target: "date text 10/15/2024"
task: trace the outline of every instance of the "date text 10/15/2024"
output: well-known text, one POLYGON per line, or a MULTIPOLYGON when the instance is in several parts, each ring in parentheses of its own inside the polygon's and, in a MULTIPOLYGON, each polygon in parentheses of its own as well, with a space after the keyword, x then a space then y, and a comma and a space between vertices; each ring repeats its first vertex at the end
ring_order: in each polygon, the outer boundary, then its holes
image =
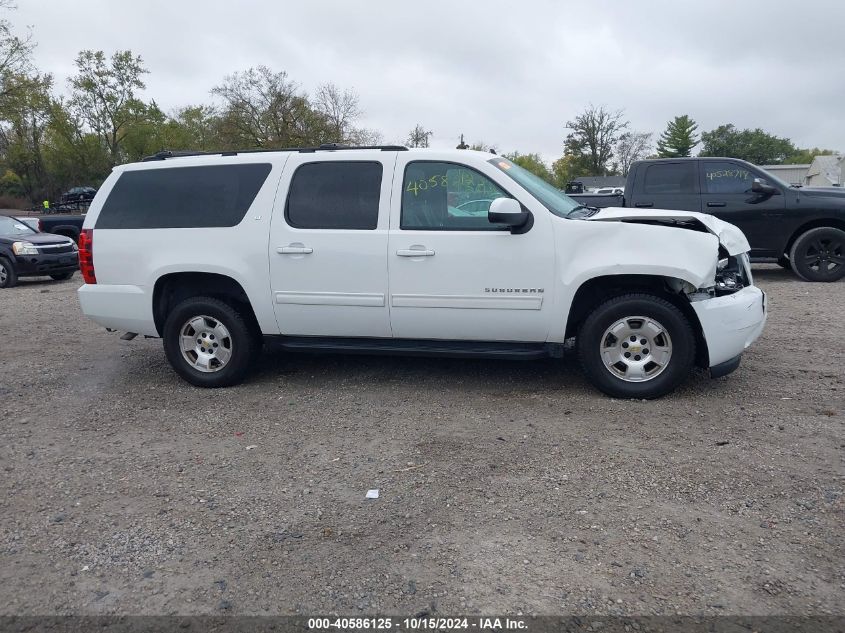
POLYGON ((527 623, 521 618, 476 617, 471 618, 463 617, 448 618, 444 617, 414 617, 402 618, 380 617, 345 617, 323 618, 308 618, 308 630, 374 630, 378 631, 425 630, 524 630, 528 628, 527 623))

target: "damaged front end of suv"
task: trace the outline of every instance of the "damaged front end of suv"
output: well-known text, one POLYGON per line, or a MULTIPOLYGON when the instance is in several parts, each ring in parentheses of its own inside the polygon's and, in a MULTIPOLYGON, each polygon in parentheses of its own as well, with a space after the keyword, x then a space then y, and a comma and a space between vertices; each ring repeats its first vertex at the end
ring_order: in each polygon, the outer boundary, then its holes
MULTIPOLYGON (((626 253, 629 268, 635 265, 645 274, 663 276, 671 292, 685 297, 698 318, 707 353, 706 363, 713 377, 725 375, 738 367, 742 352, 760 336, 766 320, 766 296, 753 282, 749 256, 750 247, 743 233, 735 226, 708 215, 694 212, 651 210, 645 212, 608 208, 591 216, 588 222, 619 222, 627 225, 625 231, 602 231, 604 240, 615 242, 619 233, 619 244, 652 242, 656 248, 636 248, 636 257, 629 246, 626 253)), ((603 266, 606 274, 616 274, 612 266, 603 266)))

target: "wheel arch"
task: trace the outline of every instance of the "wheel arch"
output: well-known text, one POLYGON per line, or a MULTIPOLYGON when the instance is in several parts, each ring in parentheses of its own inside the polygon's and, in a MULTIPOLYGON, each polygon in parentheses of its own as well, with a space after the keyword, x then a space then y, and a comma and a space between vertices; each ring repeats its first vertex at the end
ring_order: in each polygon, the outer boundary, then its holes
POLYGON ((153 291, 153 315, 156 329, 159 335, 163 334, 164 324, 171 309, 185 299, 196 296, 206 296, 215 298, 225 302, 238 310, 256 332, 261 332, 253 307, 247 294, 241 284, 231 277, 219 273, 199 272, 172 272, 161 276, 156 280, 153 291))
POLYGON ((79 238, 80 233, 80 229, 74 226, 70 225, 60 225, 49 230, 48 233, 59 235, 73 239, 77 243, 79 238))
POLYGON ((682 312, 692 327, 696 341, 696 366, 709 367, 709 357, 707 345, 699 318, 686 296, 672 288, 681 288, 686 282, 677 278, 655 275, 634 274, 630 275, 606 275, 590 278, 581 284, 575 294, 571 303, 567 320, 565 338, 576 337, 586 317, 600 304, 615 296, 637 292, 642 292, 658 296, 668 301, 682 312))
POLYGON ((788 258, 793 246, 799 237, 808 231, 817 228, 834 228, 845 231, 845 220, 834 218, 819 218, 807 222, 796 229, 792 234, 786 244, 783 255, 788 258))

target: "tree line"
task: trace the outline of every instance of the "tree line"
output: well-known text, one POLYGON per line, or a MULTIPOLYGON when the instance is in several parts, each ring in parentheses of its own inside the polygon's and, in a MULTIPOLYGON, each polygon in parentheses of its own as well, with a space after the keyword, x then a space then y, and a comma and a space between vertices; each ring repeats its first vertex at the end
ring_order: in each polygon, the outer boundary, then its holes
MULTIPOLYGON (((0 19, 0 198, 0 207, 56 199, 62 192, 75 185, 99 186, 115 165, 142 159, 163 149, 212 151, 318 145, 322 143, 373 144, 381 142, 381 134, 356 125, 361 115, 357 93, 326 82, 309 95, 284 72, 260 66, 233 73, 209 89, 216 103, 187 105, 166 114, 155 101, 142 98, 148 71, 141 57, 126 49, 108 56, 102 51, 82 50, 75 59, 75 73, 69 78, 66 95, 58 94, 51 74, 37 69, 32 60, 34 45, 31 34, 15 35, 8 19, 0 19)), ((0 10, 13 9, 12 0, 0 0, 0 10)))
POLYGON ((799 149, 790 139, 776 136, 761 129, 740 129, 731 123, 722 124, 711 130, 699 133, 697 123, 687 114, 674 117, 655 140, 655 133, 633 130, 623 110, 614 110, 591 104, 582 112, 567 122, 563 156, 548 165, 536 154, 513 154, 508 157, 558 187, 583 176, 627 175, 633 162, 647 158, 690 157, 698 147, 698 156, 713 156, 739 158, 760 165, 810 163, 816 155, 835 154, 835 150, 816 148, 799 149))
MULTIPOLYGON (((35 67, 32 57, 34 44, 31 33, 16 35, 8 19, 0 21, 0 206, 25 205, 46 199, 53 200, 70 187, 80 185, 99 186, 115 165, 136 161, 163 149, 211 151, 309 146, 332 142, 365 145, 382 143, 382 133, 358 126, 362 114, 357 93, 326 82, 309 95, 283 71, 260 66, 229 74, 209 90, 215 102, 186 105, 166 114, 155 101, 142 98, 147 70, 141 57, 127 49, 108 56, 102 51, 80 50, 65 95, 58 92, 52 75, 35 67)), ((834 152, 817 148, 799 149, 791 141, 759 130, 741 130, 728 123, 699 135, 697 123, 687 115, 676 116, 656 140, 653 133, 634 130, 622 111, 591 105, 566 123, 562 157, 548 165, 538 153, 510 152, 505 156, 559 187, 582 175, 626 175, 632 163, 642 158, 688 156, 700 145, 699 155, 739 157, 758 164, 810 162, 815 155, 834 152)), ((417 123, 404 142, 411 147, 427 147, 434 132, 417 123)), ((459 148, 492 149, 482 141, 467 145, 461 136, 459 148)), ((0 0, 0 12, 13 8, 12 0, 0 0)))

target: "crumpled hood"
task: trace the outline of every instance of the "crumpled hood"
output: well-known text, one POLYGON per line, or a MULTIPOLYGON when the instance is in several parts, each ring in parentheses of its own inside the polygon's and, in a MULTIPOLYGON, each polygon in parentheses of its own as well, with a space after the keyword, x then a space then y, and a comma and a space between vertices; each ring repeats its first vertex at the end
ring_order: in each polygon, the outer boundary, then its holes
POLYGON ((749 251, 750 246, 743 232, 734 225, 723 221, 711 215, 696 212, 652 209, 636 209, 613 207, 603 209, 586 219, 593 221, 609 221, 632 222, 649 224, 654 223, 664 225, 673 226, 681 230, 703 230, 716 236, 729 255, 736 255, 749 251))

